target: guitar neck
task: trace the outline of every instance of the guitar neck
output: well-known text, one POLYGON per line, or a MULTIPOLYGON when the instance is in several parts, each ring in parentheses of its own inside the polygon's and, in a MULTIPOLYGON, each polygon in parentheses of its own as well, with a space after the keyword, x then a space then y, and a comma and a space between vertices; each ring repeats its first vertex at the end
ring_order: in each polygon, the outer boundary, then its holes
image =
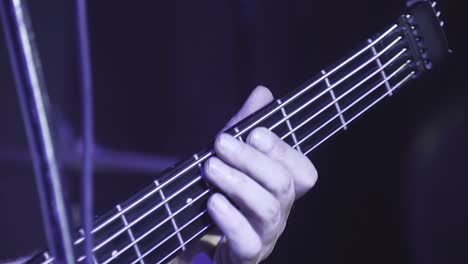
MULTIPOLYGON (((416 27, 413 16, 417 18, 421 12, 435 18, 435 11, 429 2, 423 1, 413 11, 414 15, 401 16, 398 22, 392 25, 385 31, 374 39, 370 39, 353 55, 326 69, 288 95, 271 103, 226 131, 242 142, 252 129, 261 126, 269 129, 298 151, 306 155, 337 133, 348 129, 350 124, 368 110, 386 97, 391 97, 399 88, 431 67, 429 56, 434 64, 442 57, 439 53, 435 54, 431 43, 421 48, 421 39, 414 31, 416 27)), ((95 263, 121 262, 126 263, 164 263, 186 248, 187 244, 195 240, 207 232, 213 224, 206 211, 206 202, 213 189, 203 178, 202 168, 205 161, 216 154, 212 149, 206 149, 168 169, 149 186, 98 219, 93 230, 94 242, 93 258, 95 263)), ((84 235, 81 231, 75 243, 79 263, 84 260, 84 235)), ((54 257, 45 252, 31 261, 31 263, 53 263, 54 257)), ((438 38, 445 41, 445 37, 440 29, 438 38)))

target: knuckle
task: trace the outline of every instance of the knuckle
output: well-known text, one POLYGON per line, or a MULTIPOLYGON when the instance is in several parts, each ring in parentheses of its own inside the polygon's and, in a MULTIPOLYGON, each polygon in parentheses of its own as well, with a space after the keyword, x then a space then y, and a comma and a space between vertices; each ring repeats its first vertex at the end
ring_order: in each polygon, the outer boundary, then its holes
POLYGON ((277 176, 275 181, 276 183, 273 187, 273 191, 276 196, 283 197, 289 195, 292 189, 293 191, 294 189, 294 183, 293 179, 287 170, 281 166, 279 166, 274 170, 277 172, 277 176))
POLYGON ((247 190, 248 191, 251 187, 251 183, 245 175, 231 171, 229 174, 229 178, 226 188, 222 190, 231 198, 235 200, 242 200, 242 196, 244 196, 247 190))
POLYGON ((238 190, 244 188, 248 185, 247 177, 240 173, 236 173, 236 172, 232 170, 228 172, 230 180, 230 184, 232 185, 233 189, 238 190))
POLYGON ((268 205, 265 210, 265 214, 264 218, 267 223, 267 225, 274 227, 278 225, 281 221, 281 215, 282 217, 281 210, 281 206, 279 201, 275 199, 272 200, 272 201, 268 203, 268 205))
POLYGON ((275 142, 273 145, 273 151, 275 152, 275 156, 278 158, 283 158, 287 156, 288 154, 288 148, 292 148, 291 147, 285 144, 282 144, 285 142, 283 142, 278 138, 273 142, 275 142))

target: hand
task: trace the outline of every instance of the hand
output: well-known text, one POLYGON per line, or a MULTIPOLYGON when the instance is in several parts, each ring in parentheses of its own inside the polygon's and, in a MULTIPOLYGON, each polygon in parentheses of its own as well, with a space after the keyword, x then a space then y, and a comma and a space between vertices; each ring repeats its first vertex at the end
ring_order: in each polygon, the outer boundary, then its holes
MULTIPOLYGON (((245 144, 225 133, 220 134, 216 139, 214 148, 217 156, 208 160, 204 165, 206 179, 217 187, 222 193, 213 194, 208 201, 208 211, 219 229, 224 236, 216 247, 213 259, 214 263, 257 263, 267 257, 273 249, 277 240, 283 231, 294 200, 312 188, 317 178, 317 172, 309 159, 288 145, 272 132, 264 128, 256 128, 249 134, 245 144)), ((252 93, 236 116, 229 122, 228 126, 232 125, 273 100, 271 92, 263 87, 257 87, 252 93)))

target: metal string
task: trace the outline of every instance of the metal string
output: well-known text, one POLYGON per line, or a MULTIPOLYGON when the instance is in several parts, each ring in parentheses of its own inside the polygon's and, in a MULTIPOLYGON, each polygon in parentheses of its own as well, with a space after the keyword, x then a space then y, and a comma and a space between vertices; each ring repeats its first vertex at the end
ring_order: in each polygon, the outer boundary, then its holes
MULTIPOLYGON (((184 173, 205 160, 213 155, 214 151, 210 151, 201 157, 201 158, 178 173, 170 179, 148 193, 142 197, 132 204, 128 206, 117 214, 108 219, 103 223, 93 229, 93 233, 98 231, 111 222, 119 217, 142 201, 146 199, 153 194, 158 191, 184 173)), ((317 81, 307 87, 298 94, 295 95, 294 98, 317 84, 321 80, 322 80, 338 70, 338 69, 342 67, 374 45, 379 41, 392 32, 397 27, 395 25, 378 39, 373 42, 367 46, 343 63, 334 69, 329 72, 317 81)), ((94 248, 93 252, 104 246, 104 245, 139 221, 144 217, 166 203, 171 199, 181 192, 180 190, 177 194, 174 194, 164 200, 159 204, 152 208, 151 211, 146 213, 136 221, 134 221, 123 229, 119 231, 117 235, 115 235, 111 238, 100 244, 98 248, 94 248)), ((365 63, 367 65, 380 56, 403 38, 399 36, 388 46, 377 55, 370 60, 365 63)), ((292 97, 289 100, 284 102, 279 109, 288 103, 292 101, 292 97)), ((85 239, 82 237, 75 242, 75 245, 79 243, 85 239)), ((348 74, 344 79, 349 77, 357 72, 355 69, 352 74, 348 74)), ((241 135, 245 130, 235 135, 237 136, 241 135)), ((195 183, 191 182, 191 183, 185 187, 188 187, 195 183)), ((196 178, 197 181, 201 179, 200 176, 196 178)), ((359 70, 363 68, 365 66, 361 66, 359 70)), ((272 110, 270 114, 273 112, 276 110, 272 110)), ((170 220, 167 219, 163 221, 170 220)))
MULTIPOLYGON (((299 146, 318 131, 327 125, 337 117, 341 115, 342 115, 356 104, 373 92, 378 88, 387 82, 399 73, 411 63, 411 60, 408 60, 390 75, 377 84, 356 100, 344 109, 343 109, 336 115, 331 118, 315 130, 304 137, 298 142, 294 145, 293 144, 293 148, 299 146)), ((342 127, 348 123, 346 122, 342 126, 342 127)))
POLYGON ((274 113, 287 105, 301 95, 327 78, 331 75, 362 54, 374 46, 388 35, 394 31, 399 26, 395 23, 390 29, 385 32, 375 40, 349 58, 339 65, 318 79, 307 86, 277 107, 264 116, 263 116, 248 126, 238 133, 235 137, 237 137, 241 135, 258 124, 263 121, 274 113))
MULTIPOLYGON (((384 95, 380 97, 370 105, 350 119, 345 125, 350 123, 353 121, 365 112, 371 107, 380 101, 409 80, 410 78, 414 76, 416 72, 414 71, 413 71, 409 74, 389 91, 384 94, 384 95)), ((344 125, 343 125, 330 134, 325 138, 312 147, 303 154, 306 155, 309 153, 321 144, 339 131, 343 128, 344 128, 344 125)))
MULTIPOLYGON (((203 211, 188 222, 176 230, 171 234, 165 238, 165 239, 154 246, 141 255, 141 256, 132 262, 131 264, 134 264, 138 262, 165 243, 168 240, 179 233, 188 226, 195 221, 207 213, 207 210, 205 210, 203 211)), ((185 242, 180 245, 184 245, 186 244, 185 242)), ((211 225, 212 224, 208 225, 211 226, 211 225)))
MULTIPOLYGON (((383 54, 390 48, 401 40, 400 36, 390 44, 378 54, 344 77, 332 86, 306 103, 295 111, 291 113, 268 129, 272 130, 284 122, 288 119, 301 111, 309 104, 316 100, 324 94, 353 75, 383 54)), ((197 181, 201 179, 201 176, 199 176, 188 185, 187 185, 177 193, 172 195, 148 211, 137 219, 128 224, 129 225, 115 233, 104 241, 102 242, 93 249, 94 252, 99 249, 145 217, 166 203, 187 188, 197 181)), ((386 66, 395 60, 404 53, 407 49, 403 49, 388 62, 386 66)), ((354 90, 363 83, 379 72, 379 70, 373 73, 365 78, 364 81, 352 88, 354 90)), ((325 107, 316 114, 318 115, 329 107, 325 107)), ((345 96, 341 96, 340 99, 343 97, 345 96)))
MULTIPOLYGON (((128 244, 117 252, 117 254, 113 254, 111 258, 107 259, 103 264, 107 263, 113 259, 117 258, 117 257, 137 243, 149 235, 154 231, 160 227, 165 223, 183 211, 194 203, 202 198, 209 193, 212 189, 208 189, 199 195, 189 203, 188 203, 173 214, 147 231, 139 237, 135 239, 135 240, 128 244)), ((193 219, 188 222, 191 222, 195 221, 194 217, 193 219)))
MULTIPOLYGON (((108 219, 93 229, 92 234, 100 230, 107 225, 143 201, 147 199, 147 198, 175 180, 180 176, 196 166, 210 157, 215 153, 213 151, 209 151, 200 158, 195 162, 191 164, 163 183, 146 194, 141 197, 130 205, 126 207, 119 212, 108 219)), ((75 245, 76 245, 83 241, 85 237, 82 237, 75 241, 75 245)))
MULTIPOLYGON (((320 111, 316 112, 312 115, 306 120, 296 127, 292 129, 287 133, 280 138, 283 139, 295 132, 297 130, 320 114, 331 106, 332 106, 340 100, 345 96, 362 85, 364 83, 370 79, 383 70, 396 60, 403 54, 408 50, 404 48, 392 58, 384 65, 369 75, 364 79, 355 85, 340 96, 338 97, 320 110, 320 111)), ((268 129, 272 130, 279 124, 275 124, 275 126, 268 129)), ((293 112, 291 115, 287 116, 289 118, 288 119, 294 115, 293 112)))
POLYGON ((211 223, 203 228, 189 239, 187 240, 181 245, 175 249, 161 260, 156 264, 159 264, 163 262, 168 258, 175 253, 180 249, 189 243, 194 239, 200 235, 206 230, 213 225, 211 223))
MULTIPOLYGON (((208 189, 206 190, 200 194, 189 203, 188 203, 179 209, 150 229, 120 250, 117 251, 119 252, 111 257, 114 258, 120 255, 124 252, 143 239, 149 235, 164 224, 169 221, 182 212, 186 209, 209 193, 212 189, 208 189)), ((126 226, 120 230, 126 230, 130 227, 126 226)), ((95 248, 94 247, 93 252, 97 251, 100 248, 95 248)), ((81 258, 77 260, 80 261, 86 257, 82 256, 81 257, 81 258)), ((108 242, 112 240, 112 239, 108 241, 108 242)))
MULTIPOLYGON (((305 156, 307 154, 340 130, 346 125, 350 123, 388 95, 410 79, 415 73, 413 70, 411 73, 404 78, 389 91, 384 94, 352 118, 328 136, 305 152, 305 156)), ((132 262, 133 264, 139 261, 168 241, 172 237, 187 227, 207 212, 208 211, 204 210, 178 229, 147 251, 137 259, 132 262)), ((409 63, 408 61, 401 66, 384 80, 375 86, 351 105, 344 109, 341 113, 343 113, 355 104, 367 96, 372 92, 394 76, 407 66, 409 63)), ((116 254, 109 259, 103 262, 103 264, 107 264, 128 249, 162 225, 161 222, 159 225, 148 231, 116 254)), ((204 227, 193 236, 164 257, 159 263, 161 263, 176 252, 181 248, 189 243, 212 225, 212 223, 204 227)), ((206 191, 193 200, 193 201, 177 211, 174 215, 179 213, 190 205, 195 202, 203 196, 207 194, 211 190, 206 190, 206 191)), ((167 222, 171 217, 164 220, 162 223, 167 222)), ((330 120, 336 119, 337 115, 330 120)), ((53 260, 49 261, 44 263, 49 263, 53 260)), ((310 134, 317 132, 315 131, 310 134)), ((300 145, 301 143, 296 144, 300 145)))
POLYGON ((97 251, 111 241, 116 237, 124 232, 139 222, 144 218, 162 206, 166 204, 185 190, 193 185, 203 178, 201 176, 197 176, 197 177, 187 184, 182 188, 178 190, 165 199, 164 198, 161 202, 154 206, 136 219, 126 225, 125 226, 125 227, 114 233, 109 237, 93 248, 93 252, 97 251))
MULTIPOLYGON (((303 104, 288 115, 284 116, 280 121, 270 128, 270 130, 275 128, 302 110, 309 105, 314 102, 333 89, 348 79, 368 65, 376 60, 386 52, 400 41, 401 41, 402 37, 398 36, 394 41, 376 55, 372 57, 364 63, 341 79, 314 97, 304 104, 303 104)), ((285 104, 280 104, 281 108, 283 108, 285 104)))
MULTIPOLYGON (((323 80, 340 69, 345 66, 349 63, 374 46, 387 36, 393 32, 399 27, 395 24, 391 27, 374 41, 370 43, 352 56, 320 78, 312 83, 277 107, 261 118, 252 124, 247 128, 238 133, 235 137, 237 137, 241 135, 254 126, 267 118, 291 102, 305 92, 315 86, 323 80)), ((172 182, 183 174, 189 170, 193 168, 213 155, 214 153, 213 151, 209 151, 204 155, 171 178, 166 181, 156 188, 152 190, 140 198, 136 201, 124 208, 118 213, 114 215, 93 229, 92 234, 100 230, 111 222, 118 218, 119 216, 124 214, 135 206, 172 182)), ((79 238, 75 243, 75 245, 81 242, 85 238, 79 238)))
MULTIPOLYGON (((415 73, 413 70, 412 72, 395 85, 391 90, 387 92, 382 96, 377 99, 363 110, 352 118, 339 128, 333 132, 323 140, 318 143, 313 147, 306 151, 305 155, 307 154, 316 147, 343 128, 344 126, 349 124, 377 103, 387 96, 392 92, 398 88, 412 77, 415 73)), ((158 264, 164 261, 179 250, 181 248, 186 245, 199 235, 213 224, 209 224, 183 243, 178 247, 164 257, 158 264)), ((367 96, 377 88, 383 85, 387 81, 393 77, 399 72, 407 66, 409 65, 409 61, 401 66, 393 73, 391 77, 387 77, 387 79, 374 87, 371 91, 367 93, 358 100, 361 100, 367 96)), ((144 257, 164 244, 169 238, 159 243, 152 248, 146 252, 131 264, 134 264, 144 258, 144 257)), ((201 216, 197 215, 197 216, 186 224, 181 230, 201 216)), ((177 234, 180 230, 177 230, 168 237, 171 237, 177 234)), ((201 214, 205 214, 206 210, 201 213, 201 214)))
MULTIPOLYGON (((375 90, 386 82, 387 82, 399 73, 410 64, 411 61, 408 60, 403 64, 396 70, 385 79, 375 86, 370 90, 342 111, 341 114, 348 110, 357 103, 366 97, 375 90)), ((162 224, 160 224, 149 231, 135 241, 118 252, 121 253, 129 248, 158 228, 162 224)), ((312 132, 304 138, 293 147, 295 147, 303 143, 308 138, 334 119, 340 115, 336 115, 326 122, 326 124, 312 132)), ((155 246, 143 256, 138 259, 139 260, 143 258, 152 251, 156 249, 166 241, 170 238, 167 238, 159 243, 159 244, 155 246)), ((403 54, 405 50, 398 53, 399 54, 393 58, 398 58, 403 54)), ((365 111, 378 102, 374 102, 368 107, 363 111, 365 111)), ((164 223, 174 217, 172 216, 161 222, 164 223)), ((176 230, 174 233, 169 236, 170 237, 174 236, 180 230, 176 230)), ((357 116, 350 120, 345 124, 348 124, 356 118, 357 116)), ((395 89, 402 84, 401 82, 395 86, 395 89)), ((177 213, 181 211, 186 208, 181 208, 177 213)), ((390 60, 387 64, 387 65, 394 61, 390 60)), ((118 254, 111 258, 112 259, 121 254, 118 254)), ((360 82, 359 86, 360 85, 365 82, 360 82)), ((183 226, 185 228, 188 224, 183 226)), ((103 263, 109 263, 107 261, 103 263)), ((380 101, 383 97, 378 100, 380 101)), ((194 220, 189 221, 193 222, 194 220)), ((340 99, 344 97, 342 96, 340 99)), ((382 70, 383 68, 379 69, 382 70)))

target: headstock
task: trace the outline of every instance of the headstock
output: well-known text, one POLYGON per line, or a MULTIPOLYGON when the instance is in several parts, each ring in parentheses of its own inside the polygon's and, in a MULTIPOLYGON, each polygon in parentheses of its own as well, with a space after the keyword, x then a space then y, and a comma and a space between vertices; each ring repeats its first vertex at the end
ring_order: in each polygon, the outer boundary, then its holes
POLYGON ((445 23, 441 18, 441 11, 438 10, 437 6, 437 2, 428 0, 417 0, 408 2, 409 9, 406 15, 401 16, 399 21, 415 60, 416 66, 419 72, 432 69, 433 66, 441 62, 444 57, 451 53, 443 27, 445 23))

